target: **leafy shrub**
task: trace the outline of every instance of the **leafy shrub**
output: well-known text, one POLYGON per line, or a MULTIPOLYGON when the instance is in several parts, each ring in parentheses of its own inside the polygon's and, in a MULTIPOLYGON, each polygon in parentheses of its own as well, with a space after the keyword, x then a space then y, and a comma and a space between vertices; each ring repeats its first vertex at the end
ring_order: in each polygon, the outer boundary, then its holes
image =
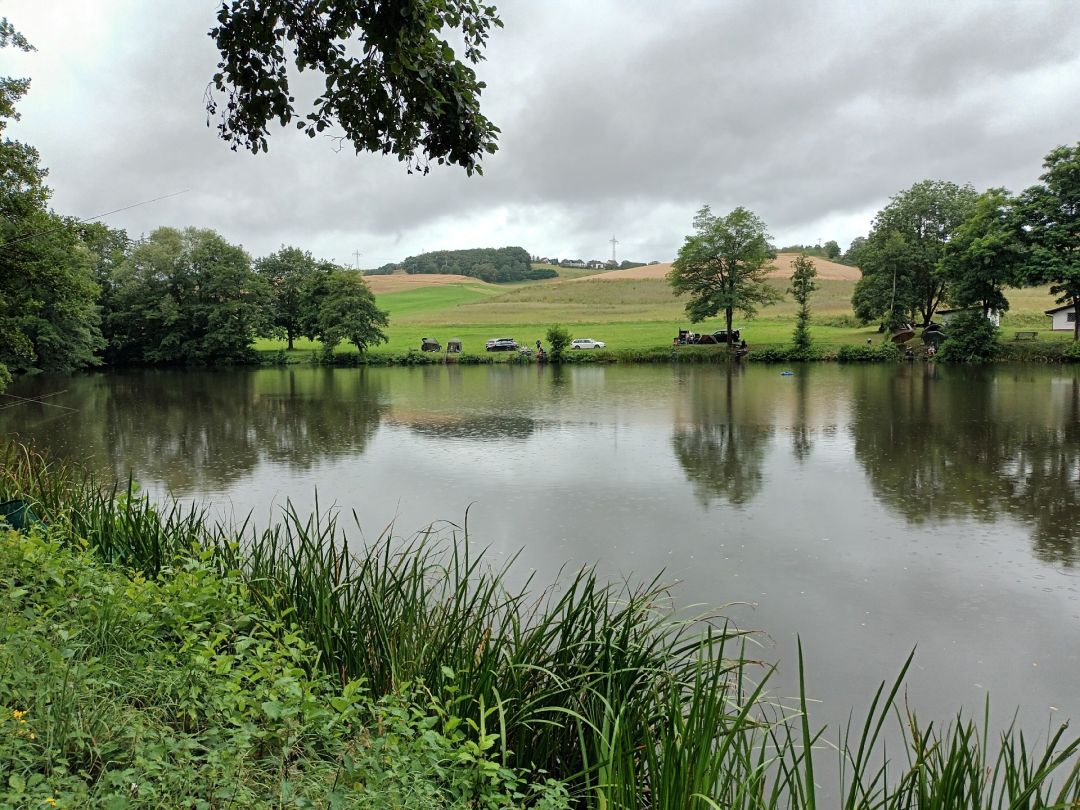
POLYGON ((844 345, 836 352, 836 359, 840 362, 894 362, 900 359, 902 355, 900 348, 891 342, 887 342, 877 345, 844 345))
POLYGON ((970 310, 959 313, 950 321, 946 330, 946 337, 938 353, 939 359, 946 362, 986 362, 994 359, 998 350, 997 329, 981 312, 970 310))
POLYGON ((790 351, 787 347, 779 346, 767 346, 765 347, 752 349, 747 357, 754 362, 774 363, 785 362, 789 360, 790 351))
POLYGON ((105 567, 88 552, 73 551, 43 536, 0 532, 0 578, 5 596, 0 611, 0 807, 307 807, 322 806, 510 808, 528 805, 553 810, 566 806, 566 789, 549 780, 529 789, 520 775, 494 760, 497 735, 456 716, 458 686, 453 672, 445 669, 442 689, 434 694, 418 683, 375 702, 357 680, 342 687, 315 669, 319 652, 290 625, 258 609, 243 580, 217 571, 209 552, 183 562, 150 580, 105 567))
POLYGON ((560 325, 556 324, 547 329, 546 338, 550 347, 550 354, 552 362, 561 362, 564 357, 564 353, 571 341, 572 337, 569 331, 560 325))
POLYGON ((1071 363, 1076 362, 1080 362, 1080 341, 1071 341, 1060 354, 1063 361, 1071 363))

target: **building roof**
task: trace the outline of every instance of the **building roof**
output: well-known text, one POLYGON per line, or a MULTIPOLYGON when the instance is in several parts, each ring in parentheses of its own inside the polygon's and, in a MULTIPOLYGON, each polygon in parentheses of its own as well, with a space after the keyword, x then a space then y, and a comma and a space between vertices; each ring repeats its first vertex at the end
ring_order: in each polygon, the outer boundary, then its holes
POLYGON ((1044 311, 1044 314, 1051 315, 1064 310, 1069 310, 1073 308, 1074 304, 1066 304, 1044 311))

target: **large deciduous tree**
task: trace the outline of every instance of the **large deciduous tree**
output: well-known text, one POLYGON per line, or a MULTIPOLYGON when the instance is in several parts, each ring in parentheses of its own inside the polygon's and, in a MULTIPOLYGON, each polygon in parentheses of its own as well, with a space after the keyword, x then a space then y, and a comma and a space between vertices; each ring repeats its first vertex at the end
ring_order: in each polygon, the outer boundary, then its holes
POLYGON ((864 321, 878 319, 891 327, 907 321, 926 324, 947 296, 948 281, 939 270, 946 246, 961 225, 972 213, 978 195, 970 185, 960 186, 948 181, 921 181, 893 197, 888 205, 878 213, 865 244, 858 248, 858 263, 863 277, 856 285, 852 301, 856 314, 864 321))
POLYGON ((1021 241, 1015 202, 1005 189, 993 188, 979 195, 972 213, 959 227, 946 247, 941 264, 941 274, 948 284, 948 300, 953 307, 978 309, 984 318, 992 312, 1004 313, 1010 305, 1004 293, 1005 287, 1019 285, 1021 269, 1029 256, 1021 241))
POLYGON ((233 146, 257 152, 267 150, 268 125, 275 119, 283 126, 302 116, 296 125, 311 137, 328 130, 352 144, 355 150, 396 155, 410 170, 428 171, 429 163, 461 165, 468 174, 482 173, 479 161, 486 154, 495 152, 498 129, 480 112, 479 98, 484 86, 470 66, 480 62, 491 29, 502 25, 493 6, 470 0, 415 0, 409 3, 362 0, 223 0, 217 16, 218 25, 209 32, 222 55, 212 85, 227 96, 222 105, 207 91, 208 118, 218 116, 219 135, 233 146), (294 66, 301 71, 314 71, 324 78, 324 89, 306 115, 297 110, 288 72, 294 66), (463 59, 459 59, 447 36, 460 40, 463 59))
POLYGON ((686 237, 668 276, 675 295, 689 295, 685 310, 694 324, 723 311, 727 330, 731 335, 733 314, 736 309, 749 318, 755 315, 759 307, 769 305, 779 299, 779 293, 765 281, 770 261, 775 258, 765 224, 761 219, 747 209, 738 207, 725 217, 714 216, 707 204, 697 212, 693 221, 695 233, 686 237))
POLYGON ((1045 171, 1040 177, 1042 182, 1026 190, 1021 197, 1020 206, 1024 222, 1025 240, 1033 251, 1026 272, 1026 280, 1031 284, 1049 283, 1051 292, 1061 304, 1072 305, 1076 314, 1074 322, 1074 340, 1080 340, 1080 143, 1073 147, 1061 146, 1051 151, 1042 163, 1045 171))
POLYGON ((294 349, 294 340, 305 333, 305 324, 311 317, 304 309, 308 304, 305 292, 311 285, 311 279, 318 274, 324 275, 337 268, 332 263, 317 261, 309 252, 293 247, 284 246, 276 252, 257 260, 255 264, 256 270, 268 283, 273 297, 271 316, 271 326, 274 333, 285 336, 288 350, 294 349))
POLYGON ((155 364, 213 364, 245 362, 252 358, 251 344, 256 335, 265 330, 270 300, 268 284, 251 269, 251 260, 241 247, 229 244, 213 230, 159 228, 144 242, 137 245, 115 271, 112 278, 111 310, 106 315, 111 338, 109 354, 113 361, 155 364))
POLYGON ((308 319, 308 336, 323 343, 326 351, 332 353, 335 347, 343 341, 352 342, 361 353, 373 346, 385 342, 387 338, 381 328, 389 325, 388 314, 377 307, 373 294, 359 272, 339 268, 327 273, 312 277, 306 290, 308 319))
MULTIPOLYGON (((31 146, 5 137, 0 142, 0 385, 7 376, 7 369, 69 370, 97 362, 96 355, 103 345, 99 328, 99 315, 96 303, 98 289, 93 277, 93 256, 80 239, 76 224, 51 212, 47 206, 51 190, 43 183, 47 172, 40 165, 38 151, 31 146)), ((0 76, 0 138, 10 121, 18 119, 16 104, 29 89, 29 80, 0 76)), ((0 48, 11 46, 29 51, 33 49, 5 18, 0 21, 0 48)))

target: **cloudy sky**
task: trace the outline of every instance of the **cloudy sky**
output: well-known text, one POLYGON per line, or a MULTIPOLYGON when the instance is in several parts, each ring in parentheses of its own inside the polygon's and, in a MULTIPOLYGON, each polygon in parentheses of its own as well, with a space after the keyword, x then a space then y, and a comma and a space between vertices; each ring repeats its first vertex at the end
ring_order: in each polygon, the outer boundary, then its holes
POLYGON ((502 130, 499 153, 485 161, 485 176, 468 178, 461 169, 433 169, 429 176, 409 175, 395 159, 335 151, 329 138, 311 139, 289 128, 272 132, 268 155, 232 152, 206 124, 203 96, 217 60, 207 32, 215 22, 216 0, 0 0, 0 11, 36 44, 37 53, 0 52, 0 73, 31 77, 33 86, 10 133, 39 147, 59 212, 85 217, 187 188, 181 195, 105 218, 135 236, 162 225, 213 227, 257 256, 289 243, 343 263, 372 267, 426 250, 518 244, 538 255, 608 258, 614 233, 621 258, 670 261, 702 203, 721 213, 742 204, 764 217, 777 244, 837 239, 845 248, 892 194, 924 178, 1021 189, 1037 179, 1042 158, 1054 145, 1080 141, 1080 7, 1073 2, 835 2, 747 0, 654 3, 643 0, 500 0, 505 29, 495 32, 479 74, 488 83, 483 110, 502 130))

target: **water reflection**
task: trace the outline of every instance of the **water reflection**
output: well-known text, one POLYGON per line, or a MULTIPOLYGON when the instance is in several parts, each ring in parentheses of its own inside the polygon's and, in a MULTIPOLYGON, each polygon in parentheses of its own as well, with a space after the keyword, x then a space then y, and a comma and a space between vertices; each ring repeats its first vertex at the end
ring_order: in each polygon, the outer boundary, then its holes
POLYGON ((884 379, 880 374, 856 373, 853 377, 851 430, 856 457, 867 472, 875 496, 914 524, 963 518, 989 523, 1009 515, 1031 526, 1035 554, 1045 561, 1074 565, 1080 556, 1080 378, 1033 378, 1023 371, 1011 376, 989 369, 938 370, 915 365, 884 379))
MULTIPOLYGON (((538 367, 424 367, 413 369, 323 369, 310 367, 218 372, 138 372, 19 380, 12 392, 28 398, 67 391, 50 401, 74 410, 33 403, 0 410, 0 433, 23 436, 63 457, 72 457, 119 478, 129 475, 182 496, 216 493, 233 494, 259 471, 260 486, 274 492, 310 491, 327 483, 310 472, 340 461, 339 472, 359 487, 356 468, 386 424, 404 429, 388 435, 384 455, 367 459, 377 470, 381 497, 395 499, 402 485, 387 469, 410 461, 409 481, 421 470, 473 469, 486 471, 474 491, 488 493, 494 478, 511 473, 535 482, 546 477, 548 490, 594 492, 606 486, 641 499, 668 498, 667 486, 685 480, 699 508, 727 504, 749 515, 760 498, 787 501, 793 492, 814 493, 807 507, 880 525, 881 512, 858 514, 853 499, 865 490, 910 528, 960 521, 991 527, 1009 519, 1019 524, 1039 559, 1059 566, 1080 564, 1080 375, 1072 368, 941 368, 917 364, 898 368, 807 365, 786 378, 777 367, 673 368, 538 367), (866 481, 844 478, 845 493, 831 483, 860 469, 866 481)), ((455 502, 424 519, 458 513, 464 506, 455 502)), ((556 511, 570 521, 565 503, 556 511)))
MULTIPOLYGON (((147 372, 77 377, 69 380, 63 402, 75 412, 58 411, 46 405, 26 405, 2 415, 1 431, 34 440, 38 446, 62 457, 76 458, 114 477, 125 478, 134 469, 138 478, 159 483, 176 495, 192 495, 208 490, 221 490, 254 470, 265 459, 300 470, 329 459, 362 453, 377 430, 387 405, 381 381, 374 381, 367 370, 285 369, 254 372, 147 372)), ((56 378, 40 378, 20 387, 21 396, 42 396, 58 387, 56 378)))
POLYGON ((808 377, 806 373, 798 373, 794 379, 795 389, 795 418, 791 430, 792 452, 797 461, 803 463, 808 459, 813 449, 812 435, 808 422, 808 377))
POLYGON ((688 413, 677 419, 672 439, 674 453, 690 481, 701 504, 706 506, 716 497, 736 506, 746 505, 757 496, 763 485, 762 463, 773 432, 772 424, 758 421, 768 418, 769 404, 762 395, 764 387, 746 383, 743 365, 735 365, 721 371, 695 369, 686 373, 681 381, 688 413))

